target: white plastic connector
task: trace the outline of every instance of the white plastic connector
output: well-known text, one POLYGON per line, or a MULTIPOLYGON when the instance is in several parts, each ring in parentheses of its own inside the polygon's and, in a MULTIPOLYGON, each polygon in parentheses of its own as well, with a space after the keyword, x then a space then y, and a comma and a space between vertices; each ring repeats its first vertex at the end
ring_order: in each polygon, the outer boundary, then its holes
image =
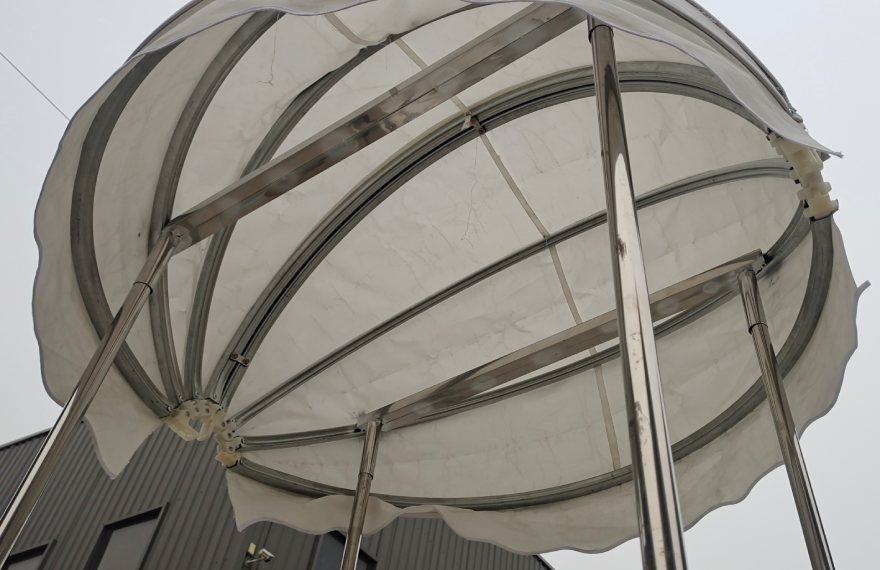
POLYGON ((217 459, 224 465, 228 467, 236 464, 240 457, 238 450, 242 439, 236 435, 236 427, 232 421, 226 419, 225 412, 221 406, 209 400, 191 400, 181 403, 169 416, 164 419, 165 423, 185 441, 206 441, 213 436, 217 443, 218 449, 217 459), (198 429, 194 426, 199 425, 198 429))
POLYGON ((802 187, 798 192, 798 198, 804 201, 806 205, 804 215, 811 219, 821 219, 829 216, 839 209, 838 201, 830 199, 831 184, 823 180, 822 171, 824 164, 817 151, 783 138, 774 133, 770 133, 768 139, 779 155, 783 157, 791 166, 791 178, 802 187))

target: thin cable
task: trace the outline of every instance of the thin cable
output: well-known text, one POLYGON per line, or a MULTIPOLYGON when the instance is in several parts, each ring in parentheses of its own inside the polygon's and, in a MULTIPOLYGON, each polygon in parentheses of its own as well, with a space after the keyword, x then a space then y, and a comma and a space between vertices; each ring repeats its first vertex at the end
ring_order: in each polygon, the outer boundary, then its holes
POLYGON ((38 86, 4 54, 0 50, 0 56, 29 84, 60 114, 67 120, 70 121, 70 119, 38 86))

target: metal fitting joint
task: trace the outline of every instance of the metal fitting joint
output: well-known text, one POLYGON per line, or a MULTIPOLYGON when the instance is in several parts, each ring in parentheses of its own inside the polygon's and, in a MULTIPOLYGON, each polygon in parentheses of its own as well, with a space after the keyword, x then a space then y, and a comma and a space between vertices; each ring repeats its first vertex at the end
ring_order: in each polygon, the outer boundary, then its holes
POLYGON ((186 401, 177 406, 169 416, 164 419, 165 423, 185 441, 206 441, 213 436, 217 444, 218 449, 217 460, 225 466, 230 467, 236 464, 240 458, 239 449, 241 445, 241 437, 237 436, 235 423, 226 418, 224 409, 218 404, 209 400, 202 399, 186 401))

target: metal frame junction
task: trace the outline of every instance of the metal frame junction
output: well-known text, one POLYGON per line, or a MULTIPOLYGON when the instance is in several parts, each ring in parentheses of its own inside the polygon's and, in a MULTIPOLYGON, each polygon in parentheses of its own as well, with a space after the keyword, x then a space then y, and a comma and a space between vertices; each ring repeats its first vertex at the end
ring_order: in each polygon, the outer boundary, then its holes
MULTIPOLYGON (((667 432, 654 339, 656 320, 669 319, 657 326, 658 334, 690 319, 741 290, 767 390, 814 567, 826 570, 833 567, 800 452, 777 363, 764 322, 755 276, 767 258, 758 251, 648 295, 626 144, 620 84, 611 27, 591 21, 590 32, 594 61, 593 76, 599 119, 617 309, 566 330, 477 368, 365 415, 357 427, 344 427, 308 433, 245 439, 242 451, 301 445, 364 434, 364 446, 341 570, 355 569, 376 460, 380 432, 428 421, 468 408, 492 390, 492 397, 538 386, 530 379, 514 384, 514 380, 619 336, 625 383, 636 497, 645 568, 685 569, 682 527, 674 478, 673 453, 667 432)), ((239 219, 421 115, 588 18, 585 13, 560 5, 538 4, 522 10, 278 158, 247 172, 240 180, 162 227, 163 204, 154 203, 154 245, 142 270, 113 321, 105 327, 90 313, 97 330, 105 330, 101 343, 7 509, 0 524, 0 562, 5 561, 74 432, 117 356, 129 359, 124 340, 153 291, 167 296, 164 272, 172 255, 218 232, 225 232, 239 219)), ((269 24, 268 18, 254 16, 243 29, 242 48, 217 58, 217 68, 227 68, 269 24)), ((196 395, 200 387, 171 373, 178 365, 168 362, 167 392, 178 400, 196 395)), ((235 375, 217 376, 205 392, 227 404, 236 386, 235 375)), ((242 458, 236 468, 259 479, 271 479, 276 475, 242 458)), ((169 405, 160 394, 138 392, 156 412, 169 405)), ((614 473, 591 487, 592 491, 622 483, 626 474, 614 473)), ((680 188, 663 189, 670 197, 713 182, 685 181, 680 188)), ((716 103, 748 115, 734 102, 715 92, 716 103)), ((751 165, 750 172, 785 171, 778 164, 751 165)), ((608 350, 590 357, 591 366, 618 354, 608 350)), ((165 176, 170 197, 176 183, 173 164, 165 176)), ((235 419, 245 421, 260 411, 251 405, 235 419)), ((161 59, 161 54, 142 60, 145 69, 161 59)), ((155 317, 162 317, 162 302, 150 306, 155 317)), ((549 239, 561 240, 574 235, 568 230, 549 239)), ((89 241, 73 239, 74 247, 88 247, 89 241)), ((323 486, 318 493, 347 491, 323 486)), ((97 272, 88 270, 82 279, 96 279, 97 272)), ((88 233, 89 222, 73 229, 88 233)), ((187 133, 182 129, 179 143, 185 146, 187 133)), ((321 88, 308 96, 321 97, 321 88)), ((673 89, 689 89, 678 82, 673 89)), ((731 173, 715 173, 722 180, 731 173)))

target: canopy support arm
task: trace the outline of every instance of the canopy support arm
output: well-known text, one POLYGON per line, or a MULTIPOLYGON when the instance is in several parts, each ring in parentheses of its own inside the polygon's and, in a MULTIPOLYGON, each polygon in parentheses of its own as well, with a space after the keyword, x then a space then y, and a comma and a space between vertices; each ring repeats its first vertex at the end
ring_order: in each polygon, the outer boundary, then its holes
MULTIPOLYGON (((481 366, 413 394, 369 413, 360 420, 360 426, 373 419, 381 419, 383 432, 419 423, 437 412, 441 412, 464 402, 469 398, 517 379, 566 358, 593 348, 618 336, 618 311, 612 310, 517 350, 481 366)), ((649 298, 652 320, 658 320, 693 309, 711 300, 737 290, 738 276, 744 268, 761 268, 765 262, 761 251, 755 251, 652 293, 649 298)), ((337 430, 320 430, 303 434, 307 441, 321 441, 327 436, 334 437, 341 433, 337 430)))
POLYGON ((798 436, 773 347, 754 271, 748 268, 739 274, 739 283, 749 332, 753 340, 765 390, 773 419, 811 563, 814 570, 834 570, 834 565, 800 446, 798 436))
POLYGON ((585 13, 567 6, 554 4, 537 4, 523 9, 507 19, 277 158, 239 180, 168 223, 185 235, 177 247, 183 249, 213 234, 434 108, 495 72, 577 25, 585 19, 585 13))
POLYGON ((371 484, 373 479, 378 447, 378 440, 381 429, 381 421, 375 420, 368 423, 366 427, 364 444, 349 526, 344 548, 341 570, 356 570, 370 492, 371 484))
POLYGON ((6 510, 0 523, 0 567, 4 564, 38 500, 45 489, 62 456, 69 446, 86 411, 96 395, 136 319, 152 292, 153 287, 165 270, 180 237, 173 232, 164 232, 152 250, 106 334, 82 375, 55 424, 47 436, 6 510))
POLYGON ((643 563, 645 569, 684 570, 686 566, 681 518, 670 443, 666 422, 645 270, 635 205, 612 28, 591 20, 590 39, 592 46, 604 176, 621 353, 643 563))

